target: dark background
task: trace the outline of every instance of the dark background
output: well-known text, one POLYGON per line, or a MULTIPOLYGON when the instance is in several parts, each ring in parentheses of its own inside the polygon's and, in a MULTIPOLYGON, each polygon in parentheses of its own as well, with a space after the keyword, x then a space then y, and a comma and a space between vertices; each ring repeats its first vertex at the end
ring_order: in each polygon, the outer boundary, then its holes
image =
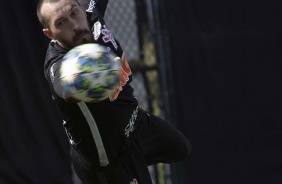
POLYGON ((191 160, 176 168, 175 179, 184 184, 190 183, 195 184, 214 183, 243 184, 247 183, 258 184, 277 184, 282 183, 282 120, 281 116, 282 108, 281 98, 282 90, 281 84, 282 78, 281 72, 282 68, 281 20, 282 14, 280 9, 281 3, 277 1, 201 1, 181 0, 171 1, 167 0, 163 5, 161 16, 163 29, 167 30, 167 34, 170 40, 169 45, 173 92, 172 99, 174 106, 174 117, 177 125, 192 142, 193 148, 191 160))
POLYGON ((44 77, 43 64, 48 41, 43 37, 40 25, 36 16, 36 1, 23 1, 13 0, 11 1, 1 2, 0 9, 1 15, 0 19, 1 63, 0 71, 1 85, 0 101, 1 105, 0 114, 0 184, 71 184, 71 172, 69 160, 68 141, 63 128, 61 119, 50 95, 47 83, 44 77))
MULTIPOLYGON (((174 184, 204 184, 208 183, 227 184, 278 184, 282 183, 282 141, 281 108, 282 80, 281 71, 282 67, 281 42, 281 3, 277 1, 262 1, 240 0, 234 1, 172 0, 163 0, 155 11, 159 18, 157 23, 161 32, 165 38, 163 48, 165 60, 158 60, 159 65, 163 67, 162 76, 167 85, 162 85, 162 90, 170 90, 170 119, 187 137, 192 142, 193 150, 191 159, 181 164, 173 164, 172 171, 174 184)), ((37 1, 22 1, 12 0, 1 3, 0 9, 1 15, 0 19, 1 63, 0 71, 1 87, 0 99, 1 103, 0 116, 0 184, 19 184, 24 183, 33 184, 71 184, 71 172, 68 154, 68 142, 63 129, 61 120, 51 98, 49 90, 43 74, 43 62, 48 41, 43 35, 35 13, 37 1)))

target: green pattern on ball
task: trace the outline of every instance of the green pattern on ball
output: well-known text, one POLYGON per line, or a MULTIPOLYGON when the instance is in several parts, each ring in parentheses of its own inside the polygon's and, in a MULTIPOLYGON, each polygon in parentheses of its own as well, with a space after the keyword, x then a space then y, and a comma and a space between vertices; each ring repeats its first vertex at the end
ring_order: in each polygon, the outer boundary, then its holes
POLYGON ((69 78, 65 77, 61 79, 61 84, 63 87, 65 91, 69 92, 71 90, 71 86, 69 84, 68 79, 69 78))
POLYGON ((98 67, 100 71, 107 70, 109 70, 111 67, 111 58, 109 58, 108 53, 102 53, 99 58, 97 62, 98 62, 98 67))
POLYGON ((87 77, 83 76, 83 74, 77 74, 75 78, 74 79, 74 87, 79 91, 77 92, 82 92, 88 89, 91 83, 91 80, 87 77))
POLYGON ((84 72, 89 73, 94 71, 94 60, 91 58, 87 56, 82 56, 78 58, 77 63, 77 67, 80 71, 84 72))
POLYGON ((88 96, 91 98, 98 99, 100 99, 104 97, 104 93, 106 92, 105 88, 100 84, 97 84, 91 88, 88 92, 88 96))
POLYGON ((117 84, 119 77, 119 71, 117 70, 111 70, 113 71, 109 71, 105 76, 104 79, 105 85, 103 85, 107 88, 111 89, 117 84))

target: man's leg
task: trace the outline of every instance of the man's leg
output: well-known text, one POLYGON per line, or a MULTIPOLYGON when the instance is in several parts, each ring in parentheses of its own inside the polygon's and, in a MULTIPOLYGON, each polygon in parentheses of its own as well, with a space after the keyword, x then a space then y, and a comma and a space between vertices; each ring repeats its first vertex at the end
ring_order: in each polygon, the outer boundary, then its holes
POLYGON ((137 134, 140 138, 141 145, 144 152, 147 163, 149 165, 160 163, 170 163, 175 162, 182 161, 189 157, 191 153, 191 145, 190 143, 183 134, 170 124, 164 120, 156 116, 150 114, 140 109, 140 115, 141 117, 138 123, 140 123, 137 130, 137 134))

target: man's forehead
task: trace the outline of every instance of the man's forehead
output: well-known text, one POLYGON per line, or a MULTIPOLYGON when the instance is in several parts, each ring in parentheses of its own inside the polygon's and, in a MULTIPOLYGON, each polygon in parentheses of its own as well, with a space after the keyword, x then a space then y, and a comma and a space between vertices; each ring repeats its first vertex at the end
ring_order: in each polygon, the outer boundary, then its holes
POLYGON ((45 3, 43 7, 42 8, 42 14, 45 16, 49 18, 54 17, 60 16, 63 12, 70 9, 74 6, 76 6, 78 5, 76 1, 74 0, 60 0, 57 2, 53 3, 49 2, 45 3))

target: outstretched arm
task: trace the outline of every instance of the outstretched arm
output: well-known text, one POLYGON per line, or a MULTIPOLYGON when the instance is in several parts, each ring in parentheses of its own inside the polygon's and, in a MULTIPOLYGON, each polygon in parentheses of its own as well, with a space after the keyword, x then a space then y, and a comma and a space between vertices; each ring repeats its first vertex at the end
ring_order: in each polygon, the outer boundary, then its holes
POLYGON ((80 0, 83 6, 85 7, 87 16, 87 20, 94 38, 94 42, 100 44, 104 45, 114 52, 118 57, 122 58, 123 56, 123 51, 119 43, 114 36, 107 25, 106 24, 104 18, 105 13, 109 0, 80 0))
POLYGON ((80 0, 81 3, 84 7, 87 13, 93 13, 95 11, 99 12, 99 13, 103 18, 108 4, 108 0, 80 0))

